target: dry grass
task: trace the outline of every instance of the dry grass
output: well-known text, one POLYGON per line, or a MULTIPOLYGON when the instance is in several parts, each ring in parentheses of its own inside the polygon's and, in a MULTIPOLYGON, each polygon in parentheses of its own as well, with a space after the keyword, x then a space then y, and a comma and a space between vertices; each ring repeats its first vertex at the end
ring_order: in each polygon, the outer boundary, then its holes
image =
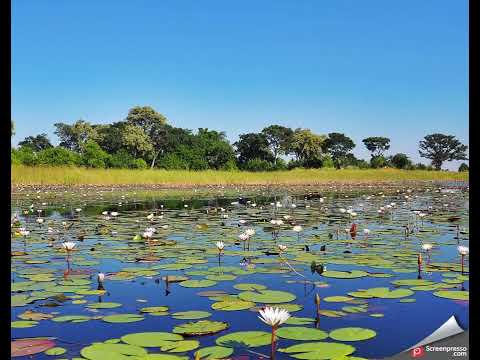
POLYGON ((468 172, 420 171, 412 171, 392 169, 344 169, 340 170, 330 169, 297 169, 289 171, 265 172, 217 171, 147 170, 113 169, 93 169, 61 167, 36 167, 12 166, 11 185, 154 185, 184 186, 205 185, 311 185, 331 183, 352 183, 356 182, 371 183, 415 181, 468 181, 469 176, 468 172))

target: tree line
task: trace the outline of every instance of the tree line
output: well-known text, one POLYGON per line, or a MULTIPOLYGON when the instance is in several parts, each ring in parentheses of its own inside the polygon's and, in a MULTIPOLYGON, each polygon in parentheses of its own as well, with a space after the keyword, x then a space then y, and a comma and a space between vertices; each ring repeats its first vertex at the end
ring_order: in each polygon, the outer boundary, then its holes
MULTIPOLYGON (((56 123, 54 132, 60 141, 59 146, 53 146, 46 134, 25 137, 11 153, 12 163, 33 166, 41 165, 54 166, 82 166, 96 168, 149 168, 200 170, 212 169, 221 170, 231 170, 266 171, 298 168, 310 168, 334 167, 338 169, 347 167, 368 168, 394 167, 401 169, 433 169, 440 170, 443 162, 453 160, 467 160, 467 146, 463 144, 452 135, 436 134, 427 135, 419 144, 419 152, 420 156, 431 160, 431 165, 415 164, 403 152, 386 157, 385 152, 390 149, 390 138, 377 136, 365 138, 362 142, 371 155, 370 161, 356 158, 352 152, 356 145, 352 139, 342 133, 316 134, 309 129, 293 129, 279 125, 272 125, 264 128, 258 133, 241 134, 236 142, 230 144, 224 132, 200 128, 195 134, 192 130, 171 126, 163 115, 148 106, 138 106, 129 110, 127 117, 123 120, 109 124, 92 124, 83 120, 77 120, 74 124, 56 123)), ((464 162, 458 171, 468 171, 468 166, 464 162)), ((14 124, 12 120, 12 136, 14 133, 14 124)))

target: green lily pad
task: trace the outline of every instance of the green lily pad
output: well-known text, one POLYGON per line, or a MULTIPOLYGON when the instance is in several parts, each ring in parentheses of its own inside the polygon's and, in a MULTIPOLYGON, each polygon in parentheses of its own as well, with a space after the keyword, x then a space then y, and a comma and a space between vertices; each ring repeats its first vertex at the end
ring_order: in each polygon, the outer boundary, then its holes
POLYGON ((122 305, 123 304, 112 302, 103 302, 101 303, 96 303, 88 304, 87 306, 88 308, 99 309, 107 309, 121 307, 122 305))
POLYGON ((112 315, 104 316, 102 319, 103 321, 111 323, 129 323, 144 320, 144 317, 140 315, 136 314, 118 314, 116 315, 112 315))
POLYGON ((308 343, 304 343, 291 346, 286 348, 281 348, 277 350, 280 352, 292 354, 292 357, 300 359, 325 360, 331 359, 335 359, 352 354, 355 350, 354 346, 339 343, 327 342, 312 342, 308 343))
POLYGON ((199 341, 195 340, 182 340, 180 341, 170 342, 166 342, 165 344, 160 347, 161 351, 174 352, 185 352, 193 350, 199 347, 200 345, 199 341))
POLYGON ((363 328, 357 327, 344 327, 346 328, 341 328, 331 331, 329 335, 332 339, 340 341, 355 341, 366 340, 372 338, 376 336, 376 332, 370 329, 363 328))
POLYGON ((228 334, 220 337, 216 339, 216 344, 220 346, 236 348, 249 347, 256 347, 268 345, 271 343, 271 334, 266 332, 260 331, 241 331, 228 334))
POLYGON ((140 312, 145 313, 161 313, 169 311, 167 306, 154 306, 152 307, 145 307, 140 309, 140 312))
POLYGON ((83 315, 68 315, 64 316, 61 316, 53 318, 52 317, 52 321, 57 322, 82 322, 91 320, 91 317, 83 315))
POLYGON ((297 317, 291 316, 285 323, 285 324, 292 325, 307 325, 312 323, 316 321, 314 318, 302 317, 297 317))
POLYGON ((230 311, 234 311, 243 310, 251 308, 255 306, 255 303, 250 301, 236 300, 234 301, 224 301, 216 302, 211 305, 211 308, 215 310, 230 311))
POLYGON ((53 355, 51 356, 57 355, 61 355, 67 352, 68 351, 64 348, 60 347, 54 347, 49 349, 44 352, 47 355, 53 355))
POLYGON ((212 334, 225 330, 229 327, 228 323, 224 322, 213 321, 207 320, 200 320, 200 321, 181 324, 173 328, 173 333, 181 334, 185 336, 196 336, 212 334))
POLYGON ((159 347, 163 345, 167 342, 172 342, 179 341, 183 340, 183 336, 176 334, 164 332, 144 332, 140 333, 134 333, 126 335, 121 337, 121 340, 125 343, 142 347, 159 347))
POLYGON ((233 349, 228 347, 216 346, 209 346, 211 347, 206 347, 199 350, 195 352, 195 355, 197 355, 203 360, 203 359, 208 360, 214 360, 228 358, 232 353, 233 355, 233 349))
POLYGON ((205 318, 210 317, 212 314, 206 311, 187 311, 183 312, 177 312, 172 314, 173 319, 188 320, 193 320, 205 318))
POLYGON ((83 348, 80 353, 85 358, 91 360, 131 360, 130 355, 135 356, 142 356, 147 355, 147 351, 141 347, 125 344, 112 344, 96 343, 89 346, 83 348))
POLYGON ((14 328, 29 328, 38 325, 38 321, 18 320, 20 321, 12 321, 11 323, 11 327, 14 328))
POLYGON ((437 291, 432 294, 438 297, 456 300, 462 300, 469 301, 469 291, 437 291))
POLYGON ((362 291, 353 292, 349 292, 348 295, 355 297, 373 297, 387 299, 394 299, 406 297, 413 295, 415 293, 409 289, 401 289, 391 290, 386 287, 380 287, 378 288, 373 288, 362 291))
POLYGON ((368 276, 368 273, 364 271, 358 270, 353 270, 349 272, 345 271, 336 271, 332 270, 330 271, 325 271, 320 275, 322 276, 330 278, 347 279, 358 278, 368 276))
POLYGON ((347 302, 354 299, 352 297, 344 296, 332 296, 328 297, 325 297, 323 300, 326 302, 347 302))
POLYGON ((279 303, 294 301, 297 297, 293 294, 288 292, 275 290, 260 290, 256 292, 252 291, 247 291, 239 293, 238 296, 241 299, 247 301, 263 303, 270 303, 274 304, 279 303))
POLYGON ((188 280, 180 282, 179 285, 183 287, 192 288, 199 288, 210 287, 216 285, 217 283, 216 281, 205 279, 207 280, 188 280))
POLYGON ((240 283, 233 286, 235 289, 244 291, 259 290, 263 290, 267 289, 267 287, 263 285, 259 284, 251 283, 240 283))
POLYGON ((400 280, 392 281, 391 283, 395 285, 399 285, 416 286, 422 286, 431 285, 435 283, 433 282, 428 280, 416 279, 407 279, 405 280, 400 280))
POLYGON ((276 331, 276 335, 281 338, 296 340, 322 340, 327 338, 329 334, 324 331, 318 329, 305 327, 282 327, 276 331))

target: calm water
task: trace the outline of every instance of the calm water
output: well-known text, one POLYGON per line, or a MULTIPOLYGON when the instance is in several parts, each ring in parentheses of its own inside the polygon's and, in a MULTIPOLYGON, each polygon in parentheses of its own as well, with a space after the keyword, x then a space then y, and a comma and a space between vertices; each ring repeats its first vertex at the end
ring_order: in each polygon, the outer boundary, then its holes
MULTIPOLYGON (((316 327, 315 293, 321 297, 320 310, 341 310, 338 317, 320 316, 317 328, 326 332, 345 327, 367 328, 377 332, 373 338, 356 341, 339 341, 328 338, 320 341, 345 343, 356 347, 352 356, 375 358, 390 356, 413 345, 427 336, 454 314, 462 327, 468 328, 468 301, 435 296, 439 290, 468 292, 468 255, 465 260, 465 276, 461 278, 460 257, 457 252, 457 245, 468 245, 468 193, 460 191, 413 190, 384 195, 377 189, 368 194, 346 195, 338 193, 289 195, 281 191, 275 196, 243 196, 239 198, 188 199, 142 201, 129 194, 109 198, 73 196, 51 199, 35 193, 16 199, 12 205, 19 218, 14 227, 25 227, 31 233, 26 237, 16 234, 12 238, 12 272, 13 297, 25 296, 24 301, 11 308, 13 326, 34 325, 30 327, 12 328, 12 338, 55 337, 56 346, 66 349, 66 353, 55 358, 80 358, 80 350, 92 344, 140 332, 172 332, 177 325, 200 320, 173 319, 172 313, 194 310, 211 312, 211 317, 200 319, 228 323, 228 329, 211 335, 191 336, 184 339, 200 341, 195 350, 169 354, 192 359, 196 350, 215 345, 216 339, 227 334, 242 331, 270 331, 269 327, 259 320, 257 308, 232 311, 214 310, 211 306, 219 300, 200 295, 205 291, 221 291, 235 296, 246 291, 233 288, 237 284, 251 283, 263 285, 269 290, 279 290, 294 295, 295 299, 284 303, 301 305, 301 310, 291 312, 292 317, 313 318, 305 325, 282 324, 282 328, 291 326, 316 327), (422 252, 423 262, 420 278, 440 285, 437 289, 418 291, 401 298, 353 298, 342 302, 324 301, 332 296, 348 296, 349 292, 372 288, 411 289, 414 285, 396 285, 391 282, 403 279, 418 279, 417 254, 422 252), (66 315, 88 316, 88 322, 53 322, 52 317, 28 324, 18 317, 28 311, 53 315, 53 319, 66 315), (191 280, 215 279, 205 287, 184 287, 181 282, 165 282, 167 276, 186 276, 191 280), (113 314, 142 314, 142 321, 126 323, 109 323, 101 318, 113 314), (98 288, 96 275, 105 272, 104 294, 85 294, 85 290, 98 288), (164 306, 169 308, 160 317, 141 312, 142 307, 164 306), (242 250, 248 245, 237 237, 248 228, 254 228, 255 234, 249 241, 250 250, 242 250), (365 272, 358 278, 338 278, 336 271, 349 272, 354 270, 365 272), (77 247, 68 258, 61 245, 63 241, 74 241, 77 247), (87 305, 110 302, 122 304, 116 308, 92 309, 87 305), (156 231, 150 243, 141 237, 147 227, 154 227, 156 231), (312 260, 327 267, 322 275, 311 271, 312 260), (225 241, 225 252, 218 260, 216 241, 225 241), (353 222, 358 226, 355 238, 345 231, 353 222), (425 243, 434 244, 429 257, 420 247, 425 243), (282 219, 284 224, 274 229, 270 223, 271 219, 282 219), (287 251, 279 257, 277 244, 287 245, 287 251), (164 270, 164 264, 177 264, 178 270, 164 270), (119 215, 105 218, 103 211, 116 211, 119 215), (295 225, 302 225, 299 235, 291 229, 295 225), (345 306, 356 307, 360 312, 348 312, 345 306), (341 212, 341 208, 353 211, 356 216, 341 212), (146 273, 134 274, 137 269, 150 270, 146 273), (405 236, 405 225, 411 229, 409 236, 405 236), (366 227, 371 231, 367 238, 363 232, 366 227), (41 225, 36 222, 38 216, 45 220, 41 225), (153 222, 146 218, 153 213, 153 222), (415 302, 400 302, 413 298, 415 302), (373 318, 371 314, 384 314, 373 318), (422 218, 415 211, 425 214, 422 218)), ((247 348, 235 348, 232 357, 257 359, 270 354, 270 345, 247 348)), ((277 349, 312 341, 279 338, 277 349)), ((157 347, 146 348, 149 353, 169 353, 157 347)), ((289 359, 288 353, 276 352, 276 359, 289 359)), ((52 359, 39 352, 34 359, 52 359)), ((265 303, 253 301, 258 308, 265 303)))

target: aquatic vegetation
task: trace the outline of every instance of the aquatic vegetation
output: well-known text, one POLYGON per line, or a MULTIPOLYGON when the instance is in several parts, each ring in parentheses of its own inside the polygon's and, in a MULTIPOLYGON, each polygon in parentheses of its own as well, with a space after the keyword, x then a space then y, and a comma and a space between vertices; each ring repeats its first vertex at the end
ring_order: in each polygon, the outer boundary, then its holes
POLYGON ((11 252, 12 266, 11 299, 12 355, 19 358, 33 354, 40 360, 54 357, 94 359, 219 359, 244 355, 275 356, 304 359, 332 359, 346 357, 385 357, 410 346, 452 313, 468 316, 469 276, 468 192, 438 193, 435 188, 372 188, 363 192, 338 191, 343 187, 332 186, 329 191, 306 188, 300 193, 260 187, 256 190, 212 190, 209 198, 182 194, 178 199, 153 198, 149 201, 132 191, 123 192, 92 188, 57 191, 26 190, 12 199, 11 252), (392 326, 406 326, 413 323, 417 325, 390 348, 392 326), (429 311, 429 323, 416 321, 422 311, 429 311), (405 324, 397 325, 400 313, 405 324))

